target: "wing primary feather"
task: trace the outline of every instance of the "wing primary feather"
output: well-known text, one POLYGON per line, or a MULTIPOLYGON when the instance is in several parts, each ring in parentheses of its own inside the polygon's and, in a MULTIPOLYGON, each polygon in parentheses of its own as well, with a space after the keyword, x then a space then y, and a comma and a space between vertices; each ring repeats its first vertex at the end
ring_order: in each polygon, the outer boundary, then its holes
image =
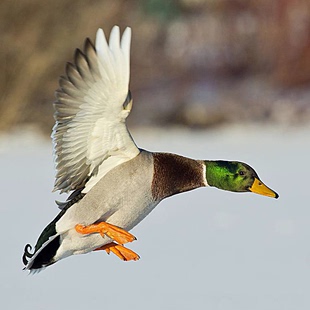
POLYGON ((109 40, 109 44, 110 50, 114 51, 115 52, 119 50, 120 48, 120 28, 118 26, 114 26, 111 31, 109 40))
POLYGON ((75 53, 74 60, 76 68, 78 71, 81 77, 88 87, 88 90, 91 89, 91 88, 95 81, 93 76, 92 76, 86 56, 81 50, 77 49, 75 53))
MULTIPOLYGON (((73 64, 69 62, 67 64, 66 71, 68 78, 73 85, 80 91, 80 98, 83 98, 83 95, 85 95, 87 91, 87 89, 85 83, 82 78, 76 66, 76 65, 73 64)), ((78 96, 78 94, 75 94, 75 96, 78 96)))

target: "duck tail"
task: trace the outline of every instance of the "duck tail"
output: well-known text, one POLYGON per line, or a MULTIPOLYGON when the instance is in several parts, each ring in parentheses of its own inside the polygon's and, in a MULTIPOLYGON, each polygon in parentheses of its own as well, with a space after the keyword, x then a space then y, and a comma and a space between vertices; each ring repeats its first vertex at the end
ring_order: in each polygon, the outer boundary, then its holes
POLYGON ((32 274, 40 271, 46 267, 56 262, 54 258, 57 251, 61 243, 60 239, 60 235, 56 231, 56 223, 60 217, 59 215, 44 229, 39 237, 34 249, 33 253, 31 253, 33 247, 29 244, 25 245, 24 252, 22 257, 22 261, 25 266, 23 270, 29 270, 32 274))
POLYGON ((23 270, 28 270, 32 273, 36 273, 40 271, 46 267, 56 262, 55 257, 56 253, 59 248, 61 244, 61 240, 60 235, 56 230, 56 224, 59 220, 66 212, 69 208, 85 196, 82 192, 83 188, 74 191, 64 203, 55 201, 61 210, 51 223, 47 225, 39 237, 34 249, 33 253, 31 253, 33 247, 29 244, 25 245, 24 252, 22 257, 22 261, 25 266, 23 270))
POLYGON ((22 260, 25 266, 23 269, 28 270, 32 273, 36 273, 39 272, 48 266, 56 262, 57 261, 53 259, 60 245, 60 235, 55 235, 57 236, 53 236, 37 250, 35 249, 34 253, 29 253, 32 249, 30 244, 25 245, 24 253, 22 257, 22 260))

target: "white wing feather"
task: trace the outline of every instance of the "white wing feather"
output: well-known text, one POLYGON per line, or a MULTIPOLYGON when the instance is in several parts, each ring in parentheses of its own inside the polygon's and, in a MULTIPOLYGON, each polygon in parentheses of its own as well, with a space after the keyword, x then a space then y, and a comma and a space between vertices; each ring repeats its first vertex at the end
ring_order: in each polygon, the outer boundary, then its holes
POLYGON ((119 27, 114 26, 111 32, 108 45, 102 28, 97 31, 95 48, 88 39, 85 44, 84 54, 77 49, 75 56, 75 63, 67 65, 66 76, 60 79, 60 89, 56 92, 55 113, 56 122, 52 134, 56 166, 56 178, 54 190, 65 192, 83 188, 83 193, 87 192, 109 171, 118 165, 133 158, 139 154, 139 150, 133 141, 127 129, 125 121, 130 112, 130 105, 126 105, 126 99, 130 94, 128 89, 130 70, 130 54, 131 28, 126 28, 121 39, 119 27))

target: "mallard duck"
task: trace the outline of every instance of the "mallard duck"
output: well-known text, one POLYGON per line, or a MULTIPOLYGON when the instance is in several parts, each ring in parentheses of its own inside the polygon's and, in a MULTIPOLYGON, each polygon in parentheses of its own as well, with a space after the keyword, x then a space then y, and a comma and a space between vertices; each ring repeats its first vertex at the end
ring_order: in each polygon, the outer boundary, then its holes
POLYGON ((88 38, 85 42, 84 51, 77 49, 75 53, 74 64, 68 63, 65 76, 60 77, 59 88, 56 92, 55 112, 54 117, 56 122, 53 128, 52 136, 56 166, 56 178, 54 191, 72 192, 66 202, 57 204, 62 211, 47 226, 40 235, 33 251, 30 244, 26 245, 23 256, 24 269, 36 272, 68 256, 100 250, 113 253, 124 261, 139 260, 139 255, 123 245, 136 239, 129 231, 146 217, 161 201, 167 197, 201 187, 211 187, 234 192, 251 192, 271 197, 278 198, 278 194, 269 188, 262 182, 253 168, 243 162, 220 160, 196 160, 169 153, 152 153, 137 147, 126 126, 126 120, 132 108, 132 98, 129 89, 131 29, 127 27, 121 37, 119 26, 113 26, 108 43, 101 28, 97 32, 94 46, 88 38))

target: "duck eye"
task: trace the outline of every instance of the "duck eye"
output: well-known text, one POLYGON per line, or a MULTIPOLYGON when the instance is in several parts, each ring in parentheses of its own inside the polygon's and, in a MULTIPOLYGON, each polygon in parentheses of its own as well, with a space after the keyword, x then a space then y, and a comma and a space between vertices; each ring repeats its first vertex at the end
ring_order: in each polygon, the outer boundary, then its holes
POLYGON ((239 171, 239 175, 243 176, 244 174, 245 176, 245 172, 243 171, 239 171))

